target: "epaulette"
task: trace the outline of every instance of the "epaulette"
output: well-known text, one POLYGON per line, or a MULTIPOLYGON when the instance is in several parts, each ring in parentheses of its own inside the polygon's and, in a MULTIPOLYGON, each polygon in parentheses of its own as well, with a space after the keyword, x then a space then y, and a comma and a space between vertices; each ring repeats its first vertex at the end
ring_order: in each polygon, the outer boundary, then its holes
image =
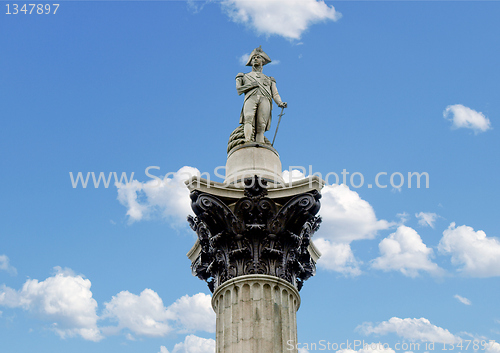
POLYGON ((276 81, 274 77, 268 77, 270 78, 272 82, 276 83, 276 81))
POLYGON ((244 73, 238 73, 235 78, 243 77, 244 75, 244 73))

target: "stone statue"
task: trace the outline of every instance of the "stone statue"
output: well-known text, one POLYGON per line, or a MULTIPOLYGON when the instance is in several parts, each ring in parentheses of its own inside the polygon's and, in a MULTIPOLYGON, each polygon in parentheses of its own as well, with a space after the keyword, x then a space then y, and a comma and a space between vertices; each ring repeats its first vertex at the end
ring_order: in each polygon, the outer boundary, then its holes
POLYGON ((254 141, 262 144, 266 143, 264 136, 264 132, 269 130, 271 125, 272 99, 281 108, 287 108, 287 103, 282 101, 277 89, 275 79, 262 73, 262 67, 272 61, 260 46, 253 50, 248 59, 246 66, 252 66, 252 71, 248 73, 239 73, 236 77, 236 88, 239 95, 245 94, 244 102, 240 117, 240 124, 243 124, 245 143, 254 141))

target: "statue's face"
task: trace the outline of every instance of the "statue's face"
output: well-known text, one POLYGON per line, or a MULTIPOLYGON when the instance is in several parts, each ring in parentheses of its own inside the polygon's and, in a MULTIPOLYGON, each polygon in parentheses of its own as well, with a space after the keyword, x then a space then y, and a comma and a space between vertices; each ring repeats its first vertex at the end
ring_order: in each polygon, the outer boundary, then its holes
POLYGON ((252 65, 262 65, 264 61, 262 57, 263 56, 261 56, 257 54, 252 57, 252 65))

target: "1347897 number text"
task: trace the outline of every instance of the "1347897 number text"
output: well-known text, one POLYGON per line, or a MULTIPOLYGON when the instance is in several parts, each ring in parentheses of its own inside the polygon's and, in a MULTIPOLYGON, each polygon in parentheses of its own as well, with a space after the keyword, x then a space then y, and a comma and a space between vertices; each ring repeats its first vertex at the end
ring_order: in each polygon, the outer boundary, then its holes
POLYGON ((56 14, 59 4, 44 4, 6 4, 7 10, 6 15, 14 15, 22 13, 25 14, 56 14))

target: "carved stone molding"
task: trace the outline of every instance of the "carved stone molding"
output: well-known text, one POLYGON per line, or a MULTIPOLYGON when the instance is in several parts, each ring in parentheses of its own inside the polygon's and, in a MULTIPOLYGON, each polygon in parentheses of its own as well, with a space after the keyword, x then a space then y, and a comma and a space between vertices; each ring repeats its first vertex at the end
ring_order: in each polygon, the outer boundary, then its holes
POLYGON ((304 281, 315 274, 315 263, 308 250, 311 237, 319 227, 322 218, 316 216, 320 208, 320 192, 314 190, 291 197, 282 205, 267 197, 267 183, 258 177, 245 179, 245 195, 234 204, 228 205, 215 196, 208 193, 195 190, 191 192, 191 205, 196 217, 189 216, 188 221, 191 227, 197 234, 201 250, 191 265, 194 275, 207 282, 212 292, 223 283, 238 276, 253 274, 269 275, 284 279, 300 290, 304 281))

